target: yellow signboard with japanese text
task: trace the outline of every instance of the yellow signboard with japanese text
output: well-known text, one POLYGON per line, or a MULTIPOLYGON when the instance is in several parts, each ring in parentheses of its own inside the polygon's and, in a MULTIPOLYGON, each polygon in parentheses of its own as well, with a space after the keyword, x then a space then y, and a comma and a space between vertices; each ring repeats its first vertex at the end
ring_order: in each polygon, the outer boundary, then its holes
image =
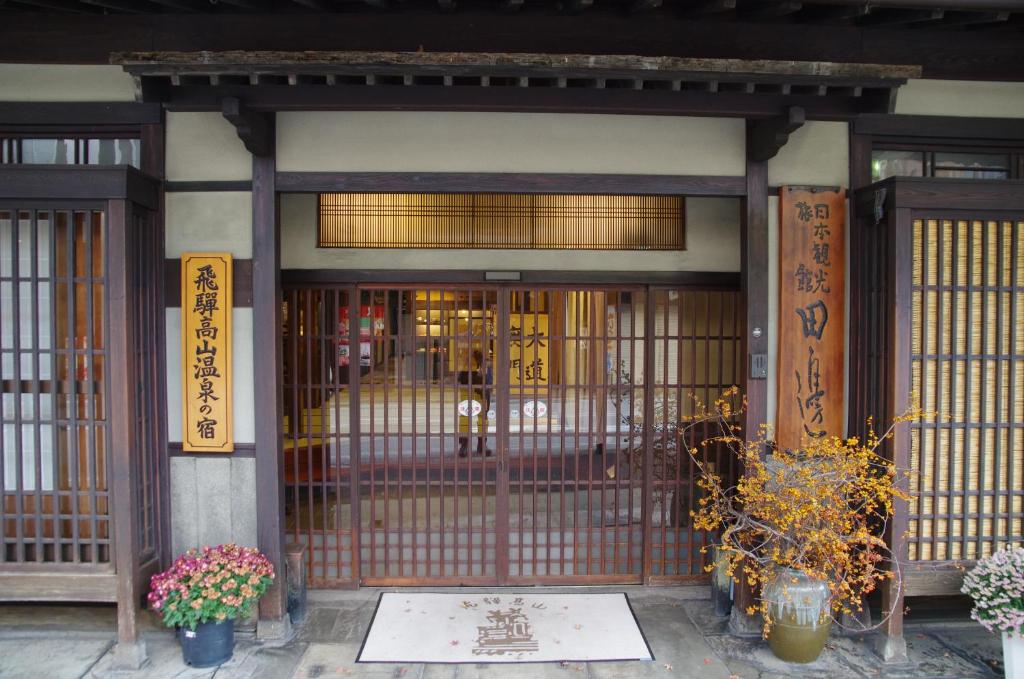
POLYGON ((227 253, 184 253, 181 258, 183 445, 183 451, 225 453, 234 451, 232 425, 231 393, 232 345, 231 321, 232 313, 232 256, 227 253))

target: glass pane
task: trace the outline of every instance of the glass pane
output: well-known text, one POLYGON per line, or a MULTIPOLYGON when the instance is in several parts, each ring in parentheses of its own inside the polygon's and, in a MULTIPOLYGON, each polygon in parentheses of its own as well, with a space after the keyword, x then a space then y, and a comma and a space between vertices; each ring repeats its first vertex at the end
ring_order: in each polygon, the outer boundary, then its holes
POLYGON ((6 211, 0 211, 0 276, 7 277, 12 276, 12 217, 10 212, 6 211))
POLYGON ((991 169, 1007 171, 1009 167, 1009 157, 1004 154, 953 153, 935 153, 935 167, 950 169, 991 169))
POLYGON ((138 139, 89 139, 87 143, 87 158, 88 164, 97 165, 129 165, 139 167, 140 143, 138 139))
POLYGON ((924 166, 923 153, 915 151, 875 150, 872 154, 872 181, 878 181, 894 176, 906 176, 921 177, 924 173, 924 166))
POLYGON ((47 164, 68 165, 75 164, 75 139, 22 139, 21 143, 22 147, 22 164, 47 164))
POLYGON ((37 215, 36 229, 37 233, 37 251, 36 255, 37 269, 37 275, 41 278, 48 278, 50 274, 49 270, 50 258, 50 221, 48 212, 39 212, 37 215))
POLYGON ((0 347, 11 350, 14 346, 14 329, 15 321, 13 311, 13 287, 11 282, 2 282, 0 285, 0 347))

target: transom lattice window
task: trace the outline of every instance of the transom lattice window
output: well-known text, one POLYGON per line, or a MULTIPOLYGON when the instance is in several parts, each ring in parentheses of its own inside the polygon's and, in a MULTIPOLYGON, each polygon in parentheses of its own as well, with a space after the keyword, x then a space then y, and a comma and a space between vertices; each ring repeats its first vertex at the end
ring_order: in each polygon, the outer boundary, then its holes
POLYGON ((1001 180, 1021 178, 1024 166, 1024 154, 1021 149, 980 147, 967 149, 960 147, 932 147, 925 145, 885 145, 872 150, 872 181, 878 181, 894 176, 1001 180))
POLYGON ((552 249, 620 250, 684 250, 684 198, 677 196, 598 195, 351 193, 326 193, 319 196, 318 225, 318 246, 325 247, 393 248, 552 249))
POLYGON ((89 137, 70 137, 0 137, 0 164, 65 165, 130 165, 136 168, 140 167, 141 144, 139 138, 89 137))

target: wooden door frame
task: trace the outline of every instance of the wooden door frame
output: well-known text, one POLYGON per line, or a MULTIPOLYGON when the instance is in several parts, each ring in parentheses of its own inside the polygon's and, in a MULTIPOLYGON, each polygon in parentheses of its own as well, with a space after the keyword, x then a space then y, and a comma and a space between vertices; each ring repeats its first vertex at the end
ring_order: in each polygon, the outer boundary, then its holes
MULTIPOLYGON (((749 354, 767 351, 768 266, 767 161, 747 161, 745 175, 734 176, 664 175, 612 175, 532 173, 369 173, 277 172, 273 158, 254 158, 253 191, 253 286, 256 423, 257 512, 261 547, 276 564, 283 564, 284 541, 282 465, 280 307, 282 279, 291 283, 343 282, 402 281, 487 283, 485 271, 418 272, 281 270, 279 202, 280 193, 315 193, 325 191, 424 191, 424 186, 434 191, 571 193, 614 192, 709 197, 733 197, 741 199, 741 272, 611 272, 521 271, 521 283, 629 283, 644 282, 664 285, 734 287, 738 281, 746 308, 746 328, 759 327, 763 330, 760 340, 744 332, 748 355, 741 382, 746 392, 755 394, 753 407, 748 411, 747 424, 764 422, 766 418, 766 381, 749 379, 749 354)), ((283 596, 271 594, 261 606, 261 618, 279 618, 284 612, 283 596)))

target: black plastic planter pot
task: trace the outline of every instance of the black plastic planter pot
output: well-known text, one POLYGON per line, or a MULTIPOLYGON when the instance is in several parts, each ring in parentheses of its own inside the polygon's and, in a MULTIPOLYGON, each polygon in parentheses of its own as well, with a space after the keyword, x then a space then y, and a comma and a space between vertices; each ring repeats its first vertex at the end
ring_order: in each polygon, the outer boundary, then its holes
POLYGON ((194 631, 184 628, 179 631, 179 640, 182 648, 183 658, 186 665, 196 668, 205 668, 217 666, 227 661, 232 657, 234 644, 234 620, 227 620, 222 622, 208 622, 198 624, 194 631))

